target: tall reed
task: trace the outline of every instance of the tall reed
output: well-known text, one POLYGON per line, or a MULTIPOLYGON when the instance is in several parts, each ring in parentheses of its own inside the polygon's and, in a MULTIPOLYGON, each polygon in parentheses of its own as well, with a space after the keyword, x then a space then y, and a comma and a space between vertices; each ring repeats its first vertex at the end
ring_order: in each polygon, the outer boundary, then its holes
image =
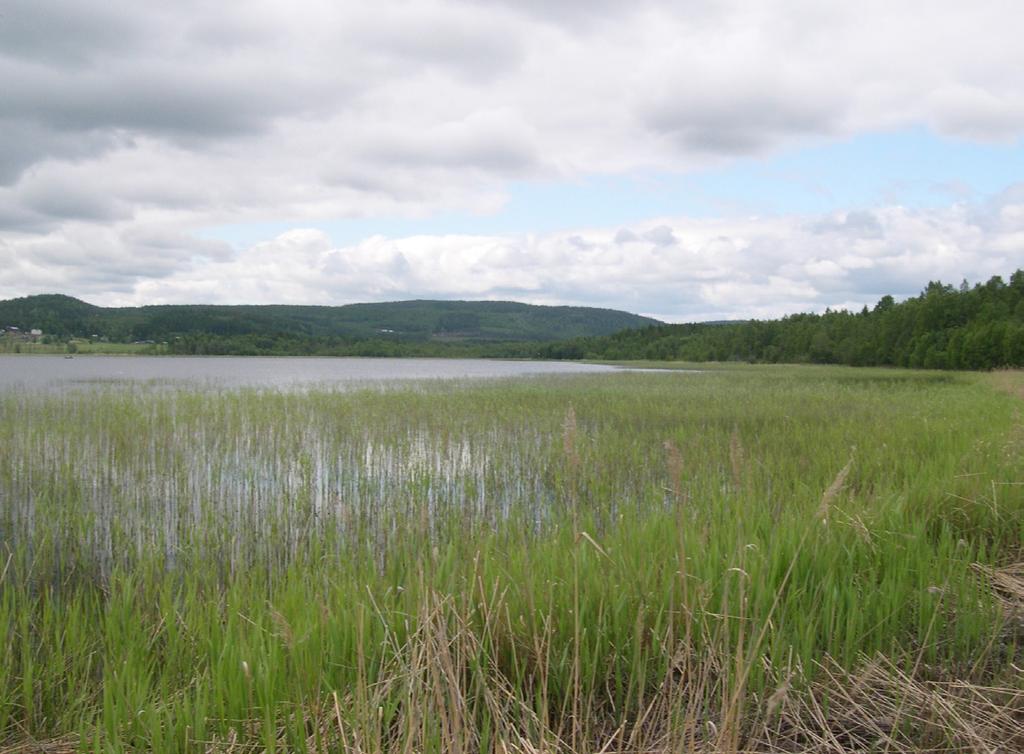
POLYGON ((61 741, 84 751, 637 751, 813 749, 1016 746, 1021 736, 1000 723, 1021 719, 1020 624, 1011 619, 1024 524, 1019 397, 979 376, 839 369, 761 368, 693 374, 626 374, 449 385, 436 383, 351 393, 181 390, 130 384, 75 393, 0 394, 0 742, 61 741))

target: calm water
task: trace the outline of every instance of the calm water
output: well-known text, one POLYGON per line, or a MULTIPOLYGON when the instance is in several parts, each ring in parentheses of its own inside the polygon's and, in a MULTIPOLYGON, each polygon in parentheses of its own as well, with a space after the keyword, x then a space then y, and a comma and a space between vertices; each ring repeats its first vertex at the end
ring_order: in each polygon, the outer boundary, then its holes
POLYGON ((0 355, 0 390, 80 387, 115 382, 201 383, 216 387, 292 387, 315 386, 338 387, 350 383, 377 383, 398 380, 503 378, 528 375, 613 372, 615 367, 572 363, 459 359, 321 358, 280 357, 172 357, 78 355, 70 359, 57 355, 0 355))

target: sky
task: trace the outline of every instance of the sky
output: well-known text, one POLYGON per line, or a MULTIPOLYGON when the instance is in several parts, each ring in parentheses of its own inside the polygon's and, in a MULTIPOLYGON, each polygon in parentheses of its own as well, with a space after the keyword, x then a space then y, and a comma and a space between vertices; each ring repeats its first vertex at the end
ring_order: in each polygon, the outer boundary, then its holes
POLYGON ((423 298, 518 301, 617 308, 672 321, 736 319, 871 305, 884 295, 913 296, 931 280, 980 282, 1024 267, 1024 6, 1019 0, 865 0, 853 4, 818 0, 380 0, 224 0, 0 0, 0 299, 58 291, 105 307, 164 303, 331 304, 423 298))

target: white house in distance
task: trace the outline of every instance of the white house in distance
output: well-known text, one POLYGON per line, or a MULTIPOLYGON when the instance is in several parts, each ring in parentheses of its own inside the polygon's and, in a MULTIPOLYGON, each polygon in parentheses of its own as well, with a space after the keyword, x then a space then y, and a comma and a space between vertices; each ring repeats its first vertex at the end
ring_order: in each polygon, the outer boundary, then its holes
POLYGON ((4 327, 0 327, 0 336, 5 336, 9 339, 13 340, 30 341, 38 340, 43 334, 41 329, 34 328, 27 331, 22 331, 18 326, 8 326, 4 327))

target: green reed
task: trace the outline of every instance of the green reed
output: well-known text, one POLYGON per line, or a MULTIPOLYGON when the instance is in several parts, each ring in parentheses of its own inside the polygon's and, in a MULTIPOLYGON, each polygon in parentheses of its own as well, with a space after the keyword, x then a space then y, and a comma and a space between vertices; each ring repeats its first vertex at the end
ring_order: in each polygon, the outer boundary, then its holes
POLYGON ((826 655, 848 669, 879 653, 911 671, 936 666, 963 678, 1021 685, 1011 670, 1021 651, 1007 635, 1000 603, 972 563, 999 565, 1019 557, 1024 528, 1019 398, 994 389, 986 377, 873 370, 762 367, 711 372, 580 376, 336 392, 211 391, 125 385, 66 393, 0 395, 0 741, 66 738, 84 751, 228 749, 298 751, 485 751, 516 739, 543 748, 582 751, 595 741, 619 736, 621 747, 652 730, 677 742, 714 735, 717 748, 736 748, 781 683, 812 684, 826 655))

